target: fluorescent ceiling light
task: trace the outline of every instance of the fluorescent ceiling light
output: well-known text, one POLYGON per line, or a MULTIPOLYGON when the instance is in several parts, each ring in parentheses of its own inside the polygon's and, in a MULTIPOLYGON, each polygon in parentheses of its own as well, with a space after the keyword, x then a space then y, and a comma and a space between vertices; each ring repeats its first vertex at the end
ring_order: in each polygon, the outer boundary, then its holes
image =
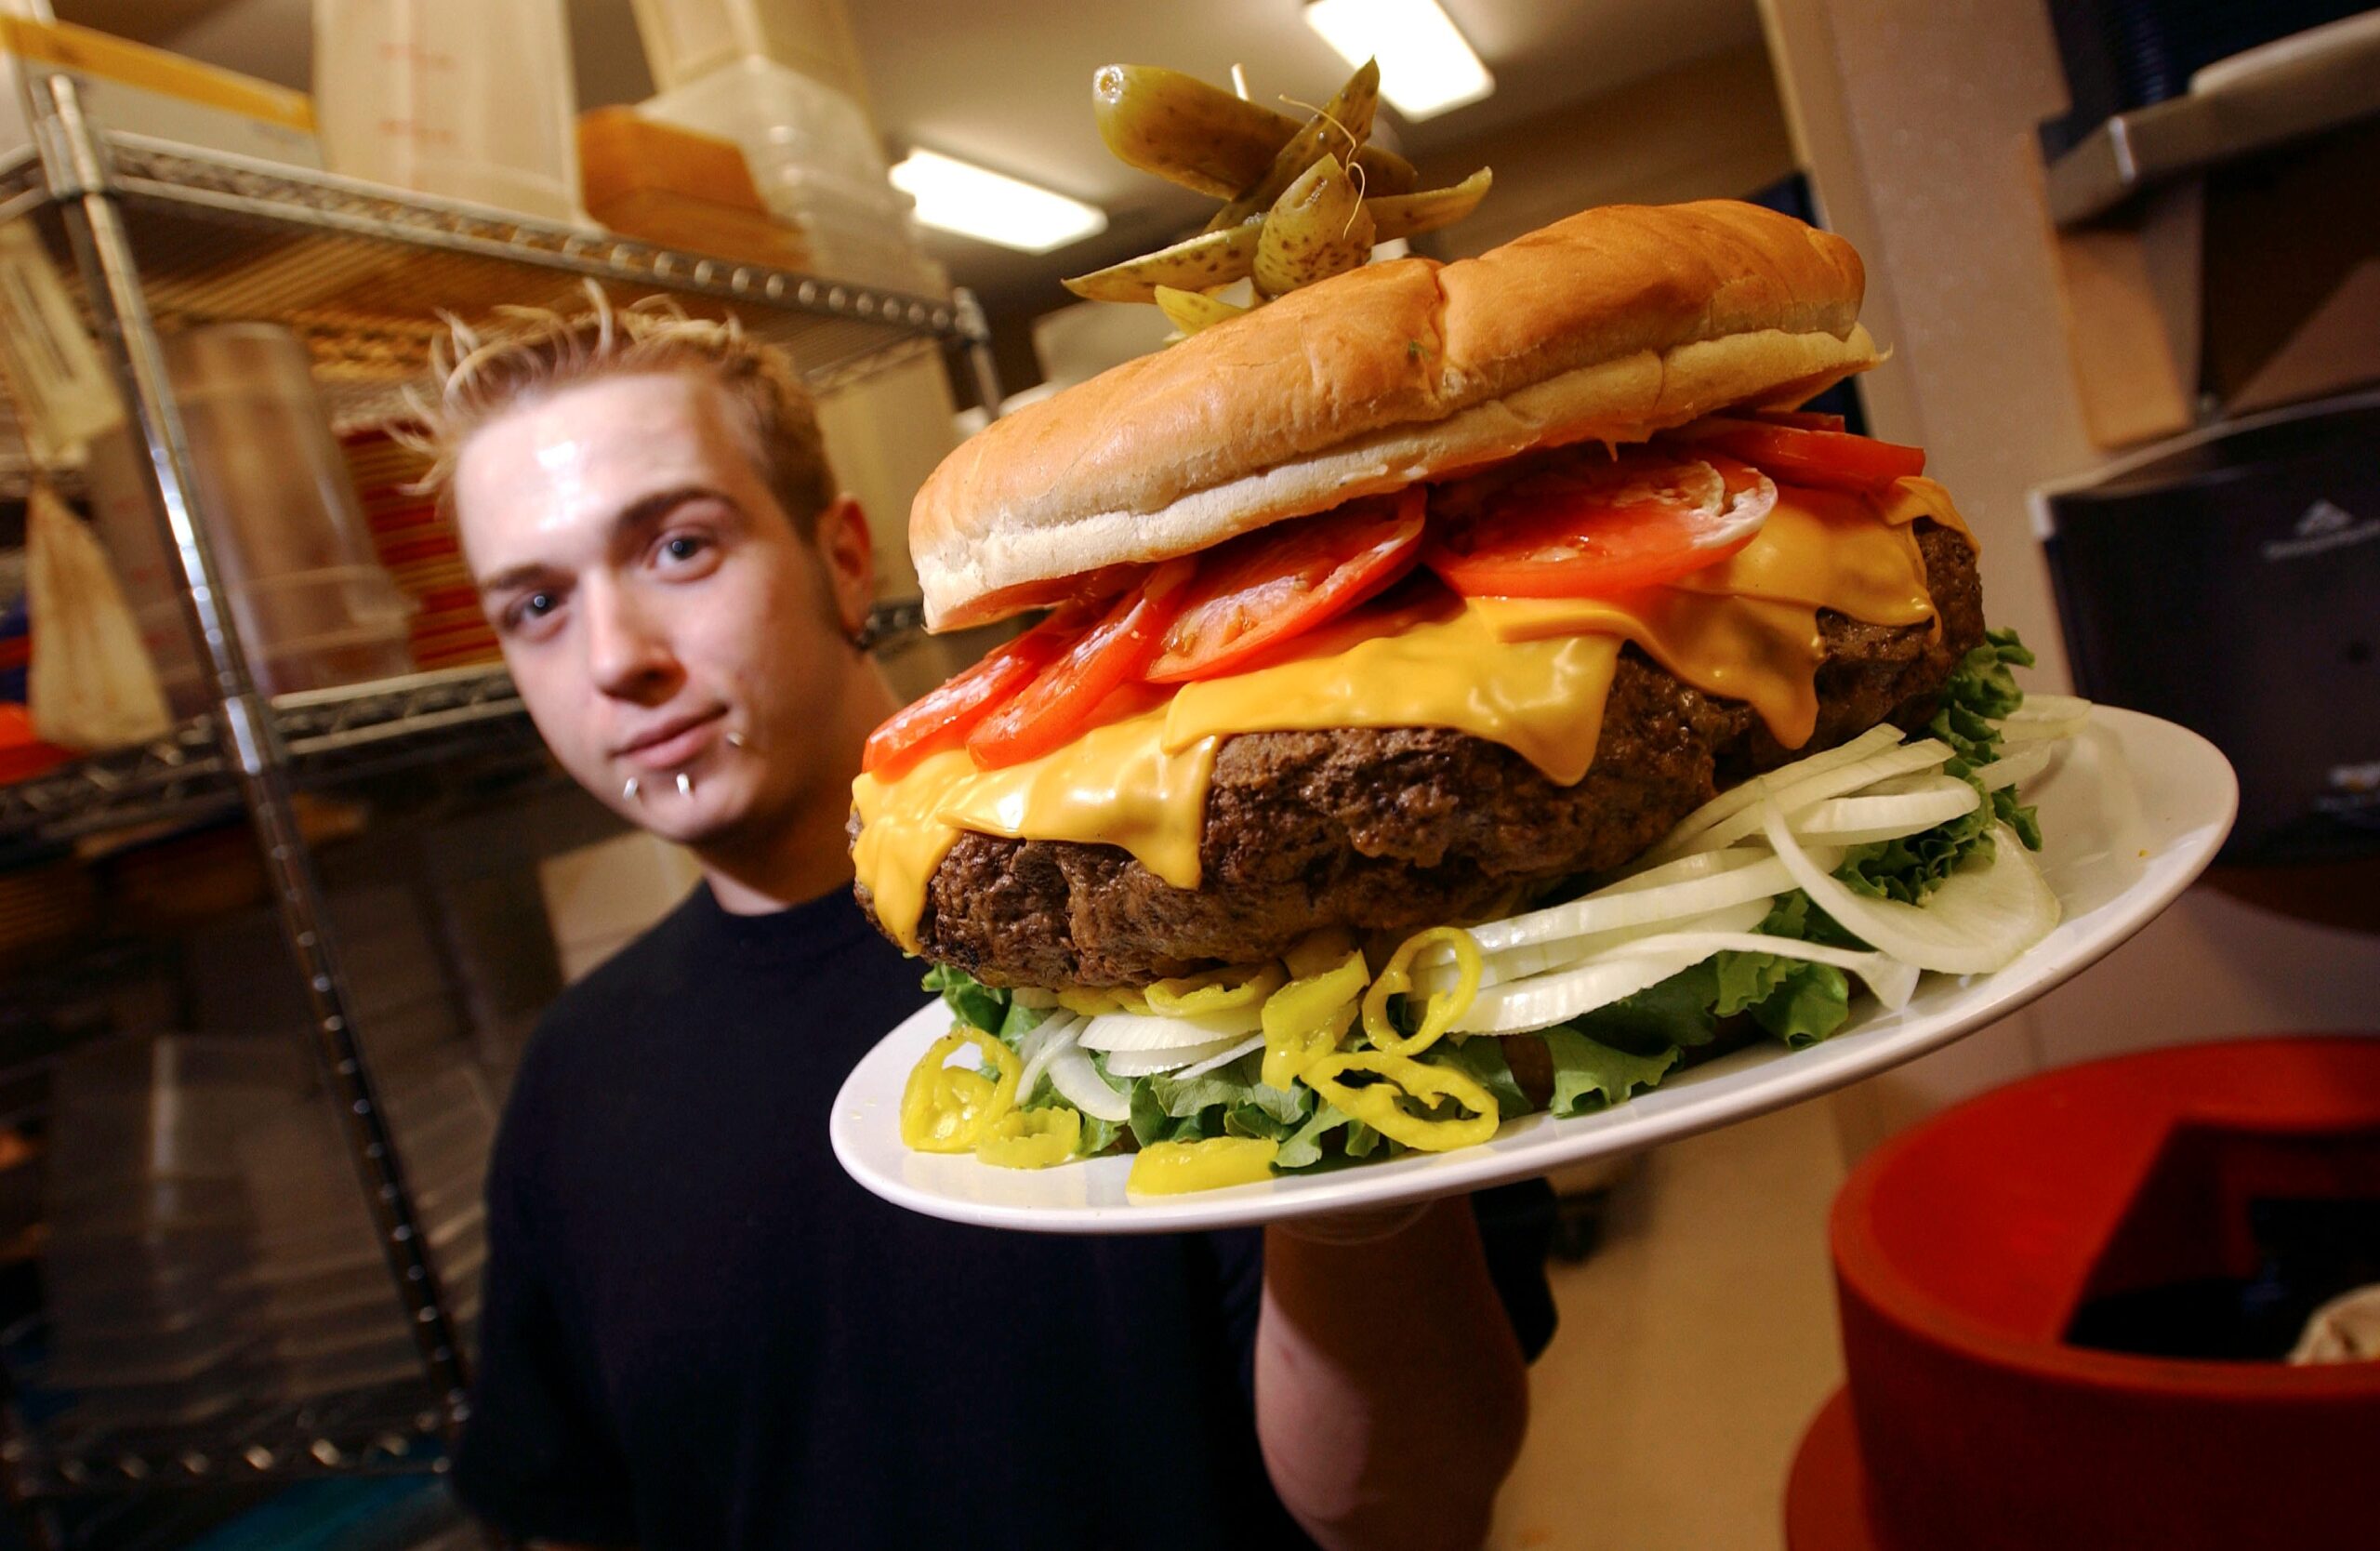
POLYGON ((1030 183, 929 151, 916 150, 890 172, 891 182, 915 199, 917 219, 927 225, 1031 254, 1045 253, 1104 231, 1108 221, 1103 210, 1030 183))
POLYGON ((1493 77, 1435 0, 1311 0, 1302 12, 1306 22, 1353 67, 1377 57, 1381 72, 1382 92, 1407 120, 1422 120, 1486 98, 1494 90, 1493 77))

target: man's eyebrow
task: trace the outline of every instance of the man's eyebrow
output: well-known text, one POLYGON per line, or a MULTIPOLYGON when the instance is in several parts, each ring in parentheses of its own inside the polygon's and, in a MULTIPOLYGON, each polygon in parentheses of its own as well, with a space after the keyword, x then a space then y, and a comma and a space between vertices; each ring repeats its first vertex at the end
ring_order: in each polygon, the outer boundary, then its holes
POLYGON ((730 494, 715 486, 700 484, 690 484, 659 490, 639 497, 621 510, 610 522, 609 547, 615 551, 628 548, 647 531, 656 526, 681 507, 696 500, 715 501, 741 514, 743 508, 730 494))
MULTIPOLYGON (((741 505, 724 491, 707 484, 694 484, 670 487, 638 497, 615 515, 610 522, 607 547, 615 551, 625 548, 681 507, 695 499, 716 500, 741 512, 741 505)), ((554 575, 554 567, 542 562, 531 562, 507 568, 479 581, 478 590, 483 597, 535 584, 554 575)))

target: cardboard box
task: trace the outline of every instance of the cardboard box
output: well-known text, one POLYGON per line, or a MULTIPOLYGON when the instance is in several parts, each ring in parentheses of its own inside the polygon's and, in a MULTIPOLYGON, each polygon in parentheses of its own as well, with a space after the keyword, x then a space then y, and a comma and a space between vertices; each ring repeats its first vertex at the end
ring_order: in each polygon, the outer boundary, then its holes
POLYGON ((63 73, 77 81, 86 113, 99 126, 316 170, 323 166, 310 97, 87 28, 0 16, 0 156, 33 145, 32 93, 47 93, 47 77, 63 73))

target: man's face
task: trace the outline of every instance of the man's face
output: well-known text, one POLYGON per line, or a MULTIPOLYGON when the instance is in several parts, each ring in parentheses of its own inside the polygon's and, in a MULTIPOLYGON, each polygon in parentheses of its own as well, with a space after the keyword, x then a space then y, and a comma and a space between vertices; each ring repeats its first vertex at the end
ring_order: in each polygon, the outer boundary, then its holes
POLYGON ((853 670, 845 620, 866 610, 868 563, 863 524, 830 512, 818 547, 801 537, 760 473, 737 408, 715 383, 689 374, 617 377, 574 387, 503 414, 470 436, 457 462, 455 502, 467 554, 513 677, 540 734, 571 776, 631 821, 683 844, 732 844, 740 833, 765 834, 778 818, 846 778, 817 729, 833 726, 853 670))

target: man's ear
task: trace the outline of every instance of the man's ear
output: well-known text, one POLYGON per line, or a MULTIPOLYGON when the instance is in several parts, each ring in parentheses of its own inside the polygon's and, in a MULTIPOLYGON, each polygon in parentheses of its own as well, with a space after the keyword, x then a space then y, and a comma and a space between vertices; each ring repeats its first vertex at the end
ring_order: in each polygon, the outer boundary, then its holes
POLYGON ((816 550, 826 566, 845 633, 856 635, 866 625, 874 601, 876 587, 872 537, 863 509, 855 498, 847 494, 839 496, 819 517, 815 530, 816 550))

